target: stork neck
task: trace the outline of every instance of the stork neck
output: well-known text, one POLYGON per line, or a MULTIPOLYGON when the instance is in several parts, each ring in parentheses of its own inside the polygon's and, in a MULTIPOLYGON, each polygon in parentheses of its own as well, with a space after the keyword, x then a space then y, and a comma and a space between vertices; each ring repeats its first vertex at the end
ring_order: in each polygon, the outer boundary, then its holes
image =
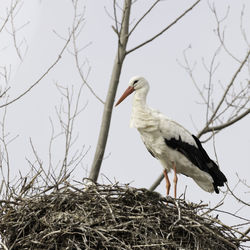
POLYGON ((133 105, 131 118, 130 122, 130 126, 138 129, 141 134, 142 129, 144 131, 151 131, 156 129, 158 120, 153 118, 152 111, 146 104, 146 99, 148 91, 148 87, 147 89, 142 89, 136 92, 133 99, 133 105))
POLYGON ((147 93, 149 92, 145 91, 138 91, 136 92, 135 93, 133 99, 133 107, 142 108, 146 108, 147 105, 146 104, 147 93))

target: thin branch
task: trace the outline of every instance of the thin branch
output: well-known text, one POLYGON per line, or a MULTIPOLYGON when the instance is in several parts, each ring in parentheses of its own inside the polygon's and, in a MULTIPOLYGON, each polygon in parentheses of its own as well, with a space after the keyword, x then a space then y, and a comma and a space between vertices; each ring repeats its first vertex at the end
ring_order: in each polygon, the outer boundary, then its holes
POLYGON ((195 61, 192 66, 192 68, 186 54, 188 49, 192 49, 191 48, 190 44, 186 49, 184 49, 182 53, 183 55, 185 65, 183 65, 178 59, 177 62, 180 66, 186 70, 194 85, 202 99, 204 103, 207 103, 206 97, 205 97, 203 92, 204 92, 199 86, 194 77, 193 72, 195 67, 197 63, 195 61))
POLYGON ((160 36, 164 33, 175 24, 180 20, 189 12, 202 0, 199 0, 197 1, 189 8, 170 24, 161 31, 149 39, 133 48, 127 51, 126 54, 128 54, 151 42, 160 36))
POLYGON ((245 6, 244 4, 241 12, 240 26, 242 35, 248 47, 250 47, 250 44, 248 40, 247 35, 243 26, 243 19, 245 7, 245 6))
POLYGON ((233 59, 239 63, 241 63, 239 59, 231 53, 225 44, 224 39, 224 29, 222 33, 221 30, 221 23, 225 20, 227 19, 230 9, 229 5, 227 8, 226 14, 220 20, 219 18, 216 11, 214 4, 211 7, 211 4, 208 4, 210 9, 214 15, 215 19, 216 19, 217 25, 216 33, 218 37, 220 42, 227 54, 233 58, 233 59))
POLYGON ((56 106, 56 111, 59 122, 61 126, 61 131, 58 135, 54 136, 54 128, 53 123, 51 120, 52 132, 52 136, 50 141, 49 154, 50 159, 49 160, 50 164, 50 168, 52 168, 52 162, 51 157, 52 153, 51 151, 53 142, 56 137, 63 135, 64 139, 64 150, 62 160, 58 162, 60 163, 59 178, 64 178, 68 172, 68 168, 74 164, 73 170, 71 172, 77 167, 85 156, 87 154, 88 150, 84 153, 84 145, 80 150, 76 150, 72 155, 71 150, 72 147, 78 139, 78 135, 74 136, 73 134, 76 117, 85 109, 86 105, 82 108, 79 107, 81 95, 84 84, 83 82, 78 90, 74 92, 74 88, 73 84, 71 90, 67 87, 59 86, 61 85, 55 84, 58 90, 62 96, 61 103, 58 109, 56 106))
POLYGON ((11 14, 17 6, 17 5, 19 1, 20 0, 17 0, 13 6, 12 0, 10 6, 10 10, 9 10, 5 19, 2 26, 0 28, 0 34, 6 25, 9 19, 11 14))
POLYGON ((250 50, 249 50, 246 56, 233 76, 226 89, 225 90, 223 95, 220 100, 218 104, 206 125, 199 133, 199 137, 207 130, 209 126, 212 122, 216 115, 223 103, 230 89, 234 83, 236 78, 240 72, 243 67, 246 63, 248 59, 250 54, 250 50))
POLYGON ((87 80, 87 78, 90 72, 90 67, 87 73, 87 77, 85 77, 82 71, 82 66, 79 59, 79 55, 82 50, 88 46, 89 46, 90 43, 87 44, 87 45, 80 49, 77 48, 77 38, 81 31, 84 26, 84 12, 82 12, 79 14, 77 13, 78 5, 78 1, 75 1, 73 4, 74 13, 73 24, 74 29, 73 30, 72 36, 73 50, 72 54, 74 57, 77 69, 79 73, 79 75, 82 81, 87 87, 94 96, 103 104, 104 104, 104 101, 99 97, 88 83, 87 80))
POLYGON ((209 132, 221 130, 237 122, 246 116, 250 113, 250 108, 244 112, 240 115, 236 117, 236 118, 229 121, 223 124, 217 126, 209 127, 207 127, 204 131, 203 129, 202 135, 204 135, 204 134, 209 132))
POLYGON ((10 90, 10 87, 6 88, 0 95, 0 99, 1 98, 10 90))
POLYGON ((247 206, 250 206, 250 203, 248 202, 243 201, 243 200, 237 197, 229 187, 227 183, 226 184, 226 185, 231 195, 239 202, 247 206))
POLYGON ((202 60, 204 68, 205 68, 208 73, 209 77, 208 78, 208 86, 206 102, 207 109, 206 110, 206 122, 208 122, 209 112, 211 109, 212 111, 212 105, 210 104, 211 94, 212 79, 214 75, 214 74, 218 68, 219 67, 219 63, 216 64, 216 66, 214 66, 216 57, 217 57, 220 51, 222 46, 220 44, 219 46, 215 51, 214 53, 209 67, 205 64, 205 60, 204 59, 202 60))
MULTIPOLYGON (((238 116, 241 111, 246 109, 246 105, 249 103, 250 97, 247 96, 248 86, 245 87, 247 88, 243 88, 236 94, 233 93, 231 96, 232 99, 229 101, 228 102, 226 97, 225 99, 226 107, 219 112, 214 119, 215 120, 219 120, 219 117, 228 110, 233 107, 235 107, 234 108, 231 113, 230 118, 227 120, 229 121, 233 119, 238 116), (242 103, 244 99, 246 99, 244 103, 242 103)), ((249 83, 246 84, 250 87, 249 83)), ((229 92, 228 95, 229 97, 229 92)), ((221 123, 223 123, 222 121, 221 123)))
POLYGON ((0 108, 2 108, 13 103, 17 101, 24 96, 29 92, 37 85, 38 85, 43 78, 49 73, 60 60, 71 39, 73 30, 69 36, 69 37, 64 46, 59 54, 57 58, 51 66, 39 77, 37 81, 31 85, 28 89, 18 96, 10 101, 4 104, 0 105, 0 108))
POLYGON ((119 39, 120 33, 118 26, 117 12, 116 9, 116 0, 113 0, 113 7, 114 17, 115 25, 114 29, 118 36, 119 39))
POLYGON ((156 0, 152 5, 143 15, 136 23, 131 30, 128 35, 129 37, 132 33, 143 19, 148 15, 151 11, 161 0, 156 0))
MULTIPOLYGON (((14 11, 11 11, 10 13, 10 17, 11 27, 12 31, 11 34, 13 38, 14 47, 18 56, 18 59, 19 57, 20 61, 23 61, 22 55, 21 54, 20 47, 17 43, 17 37, 16 39, 17 34, 16 36, 17 31, 14 24, 14 20, 15 16, 19 11, 21 8, 23 4, 23 2, 15 15, 14 16, 14 11)), ((19 30, 21 29, 29 23, 30 22, 28 22, 23 25, 22 26, 19 30)))

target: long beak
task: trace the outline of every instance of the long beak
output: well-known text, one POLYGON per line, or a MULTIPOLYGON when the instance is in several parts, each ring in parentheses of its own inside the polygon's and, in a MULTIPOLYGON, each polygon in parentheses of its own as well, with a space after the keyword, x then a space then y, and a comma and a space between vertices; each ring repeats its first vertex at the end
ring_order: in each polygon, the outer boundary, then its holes
POLYGON ((134 87, 130 86, 125 90, 125 91, 121 97, 120 98, 115 105, 116 106, 117 106, 128 96, 135 91, 134 87))

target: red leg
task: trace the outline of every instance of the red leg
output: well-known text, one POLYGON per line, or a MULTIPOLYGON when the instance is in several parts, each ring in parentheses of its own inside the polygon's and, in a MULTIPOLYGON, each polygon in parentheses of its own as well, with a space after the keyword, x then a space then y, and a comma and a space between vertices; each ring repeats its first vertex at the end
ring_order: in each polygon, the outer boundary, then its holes
POLYGON ((174 197, 176 200, 177 188, 177 184, 178 178, 176 172, 176 166, 174 162, 173 162, 174 176, 173 183, 174 181, 174 197))
POLYGON ((171 186, 168 176, 166 169, 165 169, 163 173, 164 173, 165 178, 166 182, 167 196, 169 195, 170 187, 171 186))

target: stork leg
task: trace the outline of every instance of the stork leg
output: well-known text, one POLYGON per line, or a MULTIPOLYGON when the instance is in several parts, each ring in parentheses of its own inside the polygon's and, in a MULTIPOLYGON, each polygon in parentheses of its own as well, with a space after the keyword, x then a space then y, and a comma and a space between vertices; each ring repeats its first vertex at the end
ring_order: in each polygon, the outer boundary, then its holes
POLYGON ((176 200, 177 188, 177 184, 178 178, 176 172, 176 166, 174 162, 173 162, 174 176, 173 183, 174 181, 174 197, 176 200))
POLYGON ((165 169, 163 173, 164 173, 164 175, 166 182, 167 196, 169 195, 170 187, 171 186, 168 176, 166 169, 165 169))

